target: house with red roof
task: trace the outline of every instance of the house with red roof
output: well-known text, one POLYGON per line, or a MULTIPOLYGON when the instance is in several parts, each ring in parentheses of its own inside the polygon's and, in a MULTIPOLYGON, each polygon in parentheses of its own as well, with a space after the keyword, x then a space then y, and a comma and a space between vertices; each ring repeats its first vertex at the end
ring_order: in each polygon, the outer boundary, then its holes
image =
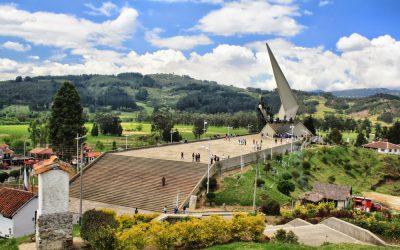
POLYGON ((36 194, 27 191, 9 188, 0 188, 0 237, 9 238, 19 237, 35 233, 36 213, 38 207, 38 199, 36 194))
POLYGON ((0 160, 4 160, 11 159, 14 153, 10 148, 9 145, 5 144, 0 144, 0 160))
POLYGON ((389 154, 393 154, 400 155, 400 145, 394 144, 387 141, 376 141, 363 145, 364 148, 367 148, 375 150, 379 153, 389 154))
POLYGON ((33 149, 29 152, 30 156, 41 160, 50 159, 51 156, 55 154, 51 148, 42 148, 38 147, 33 149))

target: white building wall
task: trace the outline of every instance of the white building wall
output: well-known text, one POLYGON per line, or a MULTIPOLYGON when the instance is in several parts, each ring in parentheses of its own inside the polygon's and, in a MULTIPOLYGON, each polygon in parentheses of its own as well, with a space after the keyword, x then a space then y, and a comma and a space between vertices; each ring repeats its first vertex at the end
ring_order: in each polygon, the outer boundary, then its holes
POLYGON ((15 214, 13 218, 14 222, 14 237, 19 237, 35 233, 35 212, 37 211, 38 207, 38 199, 34 198, 27 204, 23 207, 15 214))
POLYGON ((0 213, 0 237, 13 237, 13 236, 14 230, 13 232, 14 225, 13 220, 3 217, 0 213), (11 230, 11 236, 10 233, 10 228, 11 230))
POLYGON ((69 177, 68 173, 62 170, 51 170, 46 172, 39 175, 39 203, 38 216, 43 214, 62 213, 68 212, 69 206, 69 177))

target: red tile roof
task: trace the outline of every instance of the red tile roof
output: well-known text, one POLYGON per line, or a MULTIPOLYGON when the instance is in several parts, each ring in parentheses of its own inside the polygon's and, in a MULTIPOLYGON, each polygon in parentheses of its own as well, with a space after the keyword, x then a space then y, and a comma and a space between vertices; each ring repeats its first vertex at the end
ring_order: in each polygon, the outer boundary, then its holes
POLYGON ((33 166, 35 174, 37 175, 51 170, 54 169, 59 169, 64 171, 68 173, 71 173, 71 166, 65 162, 62 161, 58 159, 58 157, 53 155, 49 159, 42 161, 39 162, 33 166))
POLYGON ((377 141, 363 145, 363 147, 367 148, 382 149, 400 149, 400 145, 394 144, 389 142, 381 141, 377 141))
POLYGON ((31 150, 30 153, 33 154, 48 155, 52 155, 53 153, 52 149, 50 148, 35 148, 31 150))
POLYGON ((14 189, 8 188, 1 188, 0 191, 0 212, 4 217, 9 218, 11 219, 17 211, 30 201, 32 199, 37 196, 33 193, 21 190, 14 189))

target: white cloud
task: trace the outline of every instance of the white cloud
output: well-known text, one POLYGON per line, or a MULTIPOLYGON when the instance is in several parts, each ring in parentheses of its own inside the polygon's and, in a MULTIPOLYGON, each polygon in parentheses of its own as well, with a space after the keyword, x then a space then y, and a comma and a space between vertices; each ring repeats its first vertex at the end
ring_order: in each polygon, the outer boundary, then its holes
POLYGON ((108 20, 101 23, 96 23, 89 20, 75 17, 71 15, 46 12, 29 12, 24 10, 18 9, 13 5, 0 5, 0 36, 18 37, 37 45, 53 46, 66 49, 70 48, 89 47, 99 45, 115 47, 119 47, 127 39, 128 39, 135 30, 138 14, 136 10, 132 8, 122 8, 117 18, 113 20, 108 20))
POLYGON ((292 17, 300 15, 296 5, 288 4, 283 5, 270 3, 266 1, 260 1, 242 0, 237 2, 227 2, 219 9, 212 11, 205 16, 201 18, 195 28, 199 30, 217 35, 221 35, 225 36, 247 34, 272 34, 284 36, 292 36, 297 34, 304 28, 292 17))
POLYGON ((38 60, 41 58, 38 56, 28 56, 29 59, 34 60, 38 60))
POLYGON ((356 33, 354 33, 349 36, 350 37, 344 37, 340 38, 338 42, 337 41, 336 46, 339 51, 343 51, 343 52, 355 50, 360 50, 366 47, 370 46, 370 42, 367 38, 356 33))
POLYGON ((333 1, 329 0, 320 0, 318 5, 321 7, 328 5, 333 3, 333 1))
POLYGON ((166 38, 162 38, 158 35, 163 31, 160 29, 155 29, 146 33, 146 40, 150 42, 154 46, 161 48, 168 48, 178 50, 188 50, 200 45, 208 45, 213 43, 210 38, 203 34, 198 35, 174 36, 166 38))
MULTIPOLYGON (((134 51, 124 53, 111 50, 102 50, 91 48, 77 48, 70 51, 73 55, 83 57, 80 63, 63 63, 51 60, 21 63, 5 58, 0 58, 0 79, 13 79, 18 75, 32 75, 95 74, 114 74, 123 72, 160 73, 172 73, 191 76, 200 79, 216 81, 220 83, 244 87, 259 87, 265 89, 271 89, 275 87, 275 83, 265 46, 265 42, 253 42, 243 46, 229 45, 225 44, 216 46, 212 51, 202 54, 194 52, 187 55, 178 50, 168 49, 159 50, 151 53, 138 54, 134 51)), ((399 88, 398 79, 400 79, 400 42, 387 35, 371 38, 369 45, 355 50, 343 51, 339 55, 321 46, 309 48, 298 46, 282 38, 270 40, 268 41, 285 75, 293 88, 304 90, 313 90, 317 89, 330 90, 371 87, 378 87, 399 88)))
POLYGON ((99 15, 110 16, 118 10, 118 8, 116 5, 109 1, 105 2, 104 1, 100 7, 95 7, 93 4, 89 3, 88 3, 84 5, 90 9, 90 11, 86 12, 91 15, 99 15))
POLYGON ((31 48, 32 47, 28 44, 26 45, 16 42, 8 41, 4 43, 0 46, 3 48, 20 52, 24 52, 30 50, 31 48))
POLYGON ((191 2, 195 3, 199 3, 214 4, 220 4, 224 2, 224 0, 150 0, 153 1, 157 2, 174 3, 191 2))
POLYGON ((303 14, 304 12, 304 15, 309 16, 313 15, 313 12, 312 12, 308 10, 304 10, 303 14))

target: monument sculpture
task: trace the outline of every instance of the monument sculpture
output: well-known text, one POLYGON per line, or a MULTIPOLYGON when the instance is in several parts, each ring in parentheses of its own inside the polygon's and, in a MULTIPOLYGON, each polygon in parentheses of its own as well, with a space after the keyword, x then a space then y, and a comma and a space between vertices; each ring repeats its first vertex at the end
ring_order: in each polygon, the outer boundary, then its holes
POLYGON ((274 76, 277 86, 277 90, 280 98, 281 104, 279 111, 276 115, 275 120, 270 108, 266 107, 263 98, 261 97, 258 109, 266 121, 266 125, 261 132, 265 137, 305 137, 313 135, 302 123, 296 120, 296 115, 299 108, 299 105, 296 98, 277 61, 268 44, 266 44, 268 53, 273 71, 274 76))

